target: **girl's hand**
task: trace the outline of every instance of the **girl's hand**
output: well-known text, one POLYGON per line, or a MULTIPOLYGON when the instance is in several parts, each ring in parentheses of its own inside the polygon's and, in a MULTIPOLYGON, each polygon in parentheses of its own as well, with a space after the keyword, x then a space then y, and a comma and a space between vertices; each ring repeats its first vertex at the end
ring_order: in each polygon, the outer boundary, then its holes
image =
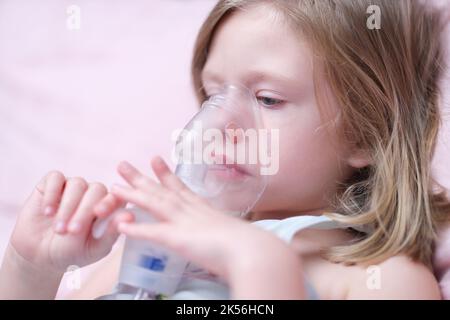
POLYGON ((105 203, 112 202, 116 207, 124 205, 109 193, 104 185, 99 183, 87 183, 83 178, 67 178, 61 173, 57 171, 52 171, 44 177, 37 185, 21 210, 11 238, 10 244, 19 255, 39 270, 46 270, 52 272, 65 272, 68 266, 72 265, 83 266, 95 262, 109 253, 118 235, 116 228, 118 221, 129 221, 133 218, 128 214, 118 215, 110 225, 106 236, 100 240, 92 239, 91 230, 95 216, 92 209, 102 198, 105 203))
MULTIPOLYGON (((141 173, 129 163, 122 161, 117 170, 131 187, 114 185, 110 192, 119 199, 132 203, 147 211, 159 222, 155 223, 119 223, 119 231, 129 236, 148 240, 171 249, 200 266, 224 279, 228 280, 237 267, 242 271, 247 267, 262 262, 266 257, 267 252, 276 251, 286 252, 287 245, 273 234, 263 230, 243 220, 226 214, 213 208, 203 199, 189 190, 178 177, 173 174, 163 160, 158 157, 152 160, 152 167, 161 185, 141 173)), ((98 217, 104 218, 116 209, 110 206, 110 210, 102 212, 96 210, 98 217)))

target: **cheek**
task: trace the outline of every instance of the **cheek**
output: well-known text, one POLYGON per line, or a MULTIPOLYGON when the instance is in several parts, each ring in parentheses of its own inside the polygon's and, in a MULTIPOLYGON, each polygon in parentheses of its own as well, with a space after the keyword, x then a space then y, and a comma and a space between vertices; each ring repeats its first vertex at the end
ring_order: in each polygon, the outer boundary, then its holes
POLYGON ((289 113, 289 120, 280 122, 280 118, 273 120, 269 123, 272 128, 278 128, 279 132, 279 154, 280 174, 284 179, 289 175, 294 175, 301 174, 306 177, 308 174, 319 175, 321 170, 328 171, 327 167, 334 167, 339 157, 339 146, 337 140, 333 140, 334 136, 330 128, 326 128, 323 124, 320 115, 315 107, 311 104, 289 113))
POLYGON ((340 159, 337 153, 336 147, 330 140, 324 132, 320 131, 315 133, 312 131, 299 131, 295 136, 290 133, 279 133, 284 136, 280 145, 280 178, 285 179, 290 177, 295 180, 310 184, 318 180, 322 180, 335 171, 340 159))
POLYGON ((283 204, 290 206, 300 201, 306 205, 315 205, 312 203, 318 201, 333 188, 335 181, 341 177, 341 168, 344 163, 340 155, 339 146, 336 141, 332 140, 333 135, 327 132, 325 128, 320 128, 321 121, 319 115, 306 115, 303 117, 297 117, 296 120, 282 126, 279 131, 280 136, 279 143, 279 170, 277 174, 269 178, 268 190, 273 201, 283 202, 283 204))

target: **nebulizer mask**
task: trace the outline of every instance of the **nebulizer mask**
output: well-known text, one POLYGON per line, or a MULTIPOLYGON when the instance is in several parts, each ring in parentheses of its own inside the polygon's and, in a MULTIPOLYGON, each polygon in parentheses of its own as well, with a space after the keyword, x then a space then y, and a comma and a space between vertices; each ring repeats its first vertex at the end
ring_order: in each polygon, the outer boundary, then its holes
MULTIPOLYGON (((234 85, 227 85, 220 88, 202 104, 201 109, 177 135, 173 156, 177 164, 175 173, 191 190, 208 201, 211 206, 232 215, 243 217, 251 210, 259 199, 266 187, 269 161, 271 156, 271 136, 264 126, 261 108, 252 91, 242 86, 234 85)), ((188 262, 177 253, 144 240, 127 238, 123 255, 117 290, 112 294, 99 299, 156 299, 162 296, 170 297, 177 289, 188 262)), ((159 223, 151 217, 151 212, 145 212, 136 205, 125 210, 133 212, 138 222, 159 223)))

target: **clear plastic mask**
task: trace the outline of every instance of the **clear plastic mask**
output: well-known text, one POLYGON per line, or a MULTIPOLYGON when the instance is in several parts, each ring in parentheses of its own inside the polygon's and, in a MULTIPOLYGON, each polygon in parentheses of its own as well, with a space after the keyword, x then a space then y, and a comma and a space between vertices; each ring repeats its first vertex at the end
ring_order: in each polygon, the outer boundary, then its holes
POLYGON ((251 91, 245 87, 234 85, 226 85, 218 93, 213 95, 203 103, 199 112, 192 118, 179 135, 175 145, 174 156, 177 163, 176 174, 191 190, 208 200, 213 207, 228 211, 229 213, 242 216, 250 210, 262 195, 267 183, 267 177, 264 168, 270 155, 270 139, 269 132, 265 130, 259 104, 251 91))

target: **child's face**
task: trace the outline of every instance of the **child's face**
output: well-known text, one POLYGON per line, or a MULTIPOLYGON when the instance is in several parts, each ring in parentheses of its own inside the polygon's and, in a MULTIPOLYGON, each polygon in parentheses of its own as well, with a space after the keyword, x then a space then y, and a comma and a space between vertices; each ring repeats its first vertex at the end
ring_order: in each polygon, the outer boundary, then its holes
MULTIPOLYGON (((324 125, 319 113, 313 82, 312 54, 306 45, 292 29, 273 16, 274 12, 270 7, 259 6, 243 11, 238 11, 227 18, 217 30, 211 46, 207 62, 202 73, 203 84, 208 95, 213 94, 212 88, 225 84, 243 84, 252 90, 261 106, 263 120, 266 127, 279 129, 280 138, 279 153, 279 171, 275 176, 271 176, 265 193, 255 208, 255 212, 299 213, 318 213, 327 208, 324 197, 335 192, 336 182, 341 181, 352 171, 347 162, 346 148, 336 137, 320 126, 324 125)), ((337 106, 330 106, 327 112, 332 118, 336 117, 338 110, 337 106)))

